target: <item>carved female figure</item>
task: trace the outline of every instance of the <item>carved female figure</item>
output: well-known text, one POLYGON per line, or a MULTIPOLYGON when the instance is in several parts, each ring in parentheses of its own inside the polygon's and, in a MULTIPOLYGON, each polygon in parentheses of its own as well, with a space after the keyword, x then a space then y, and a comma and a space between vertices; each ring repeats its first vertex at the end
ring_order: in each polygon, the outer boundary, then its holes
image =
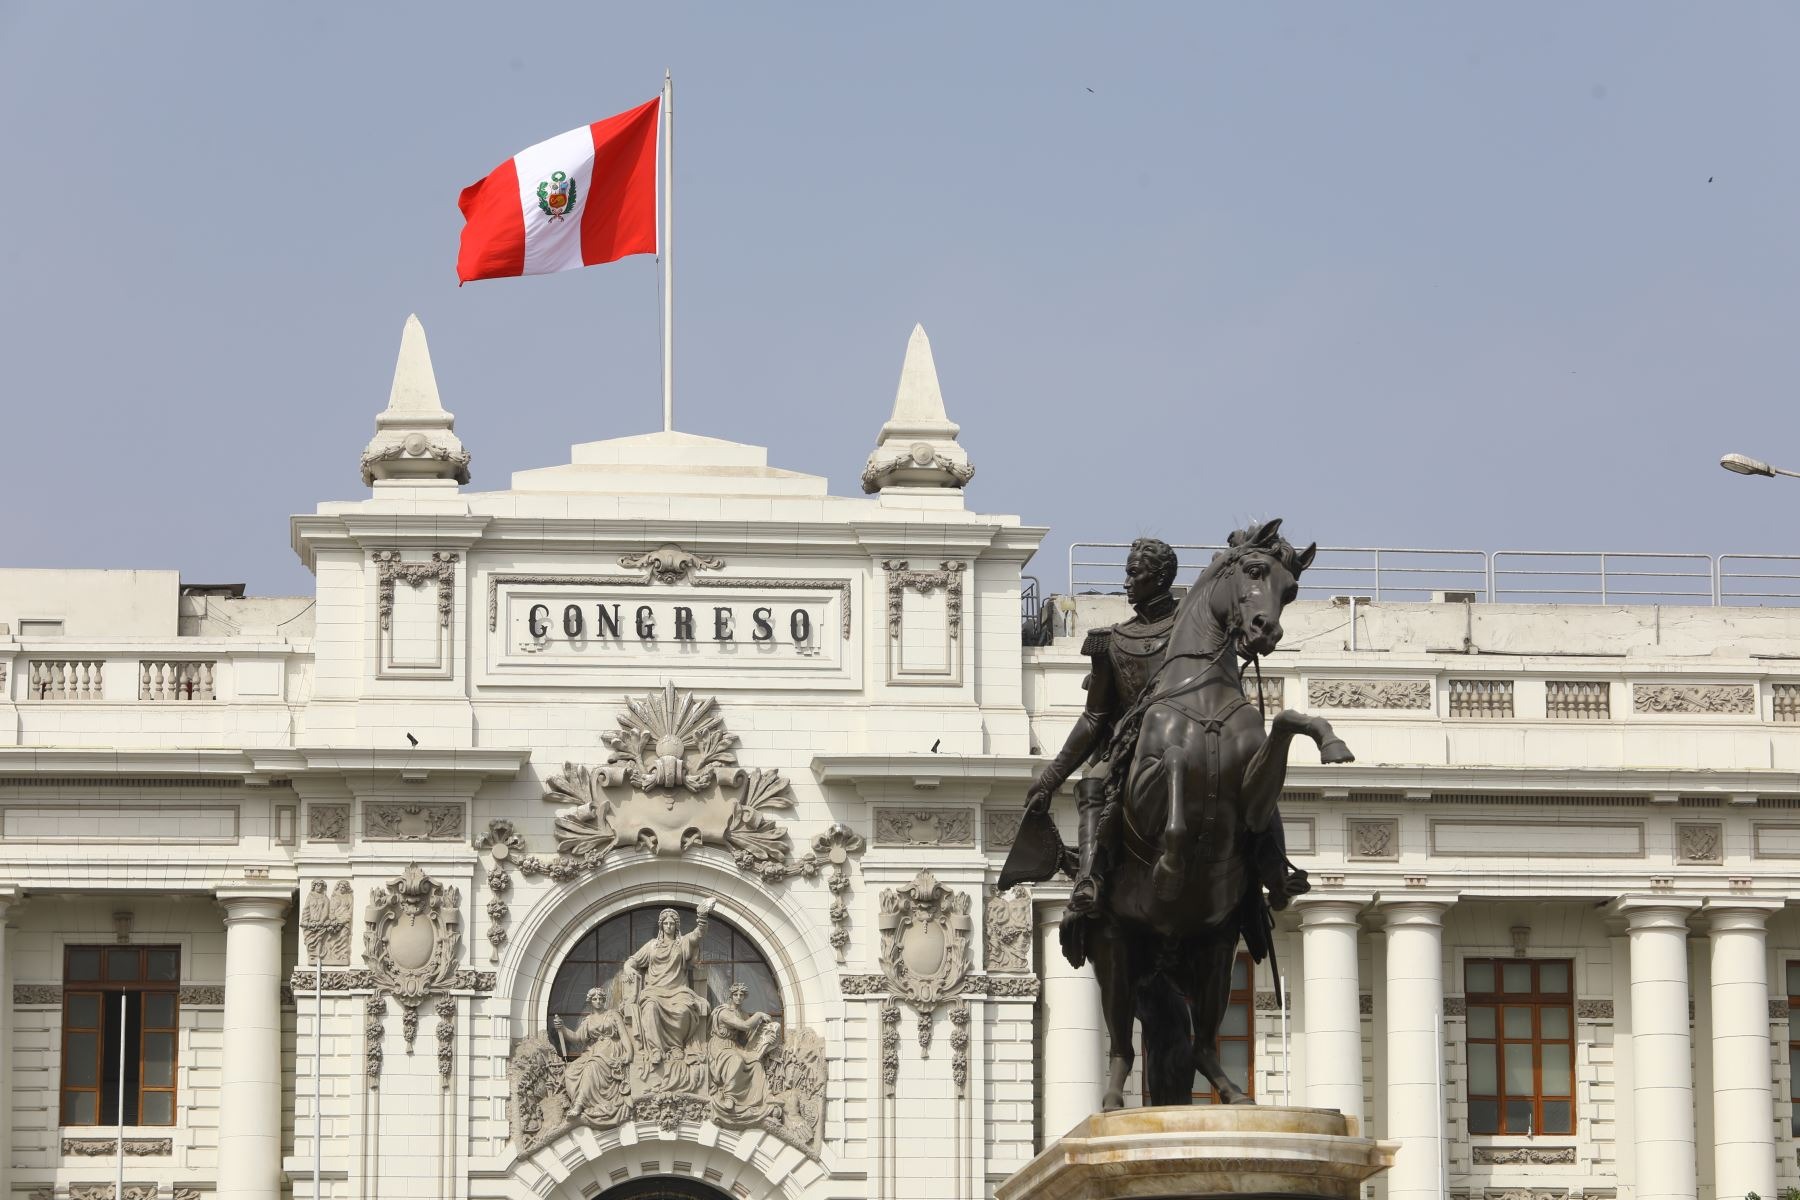
POLYGON ((631 1106, 629 1072, 633 1053, 619 1014, 607 1009, 605 989, 593 988, 586 995, 589 1011, 574 1030, 567 1030, 560 1016, 553 1016, 551 1024, 565 1044, 570 1042, 587 1048, 563 1071, 563 1085, 570 1101, 569 1117, 607 1126, 624 1121, 631 1106))
POLYGON ((681 935, 677 911, 668 908, 659 913, 657 937, 636 951, 626 964, 637 977, 637 1033, 642 1056, 638 1061, 639 1076, 650 1089, 703 1094, 706 1080, 704 1041, 707 1032, 708 1004, 690 985, 691 972, 714 904, 709 898, 698 903, 696 926, 691 933, 681 935))
POLYGON ((770 1110, 763 1059, 774 1046, 781 1027, 767 1012, 745 1013, 742 1004, 749 990, 742 982, 731 986, 728 1003, 716 1007, 711 1016, 711 1042, 708 1053, 708 1064, 712 1087, 712 1104, 715 1120, 722 1125, 746 1125, 759 1123, 770 1110))

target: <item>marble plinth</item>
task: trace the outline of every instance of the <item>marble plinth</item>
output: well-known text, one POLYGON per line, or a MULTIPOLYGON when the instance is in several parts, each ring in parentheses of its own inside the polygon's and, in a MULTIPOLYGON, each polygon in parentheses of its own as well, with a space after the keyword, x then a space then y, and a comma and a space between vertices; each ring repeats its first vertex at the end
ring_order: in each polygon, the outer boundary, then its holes
POLYGON ((1334 1110, 1260 1105, 1135 1108, 1097 1114, 1083 1121, 996 1188, 995 1200, 1184 1200, 1205 1196, 1269 1200, 1356 1200, 1363 1181, 1392 1166, 1398 1144, 1360 1137, 1354 1122, 1334 1110))

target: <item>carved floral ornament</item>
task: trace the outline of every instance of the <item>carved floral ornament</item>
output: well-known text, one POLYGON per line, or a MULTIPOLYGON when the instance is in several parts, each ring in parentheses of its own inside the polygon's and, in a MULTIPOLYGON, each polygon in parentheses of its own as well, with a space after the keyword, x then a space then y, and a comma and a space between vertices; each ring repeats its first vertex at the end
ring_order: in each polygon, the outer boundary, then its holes
POLYGON ((1633 710, 1640 714, 1747 714, 1755 711, 1755 686, 1750 684, 1686 685, 1638 685, 1633 686, 1633 710))
POLYGON ((904 593, 909 587, 924 596, 940 589, 945 590, 948 633, 951 638, 959 638, 962 618, 963 579, 968 563, 948 560, 940 561, 938 570, 912 570, 908 560, 884 560, 882 566, 887 575, 887 612, 890 637, 899 638, 902 626, 904 593))
POLYGON ((643 570, 649 578, 661 583, 671 585, 680 583, 693 571, 721 569, 725 565, 722 559, 695 553, 670 542, 652 550, 619 558, 620 565, 629 570, 643 570))
POLYGON ((546 801, 571 802, 554 816, 558 856, 513 855, 520 871, 564 881, 600 867, 608 855, 621 846, 634 846, 660 856, 677 856, 702 845, 727 850, 740 870, 771 882, 802 874, 811 879, 828 865, 842 865, 832 856, 862 852, 862 838, 838 826, 815 839, 813 850, 795 857, 788 832, 772 815, 794 807, 789 782, 778 771, 739 767, 735 748, 739 739, 728 731, 715 699, 698 697, 667 683, 661 691, 629 699, 615 730, 601 735, 610 752, 604 765, 567 764, 547 781, 546 801))
POLYGON ((380 629, 390 631, 397 581, 416 588, 435 580, 438 585, 437 605, 440 625, 447 628, 451 625, 454 611, 454 582, 458 555, 453 552, 433 552, 429 561, 408 563, 402 561, 400 550, 375 551, 373 556, 378 576, 378 609, 380 629))

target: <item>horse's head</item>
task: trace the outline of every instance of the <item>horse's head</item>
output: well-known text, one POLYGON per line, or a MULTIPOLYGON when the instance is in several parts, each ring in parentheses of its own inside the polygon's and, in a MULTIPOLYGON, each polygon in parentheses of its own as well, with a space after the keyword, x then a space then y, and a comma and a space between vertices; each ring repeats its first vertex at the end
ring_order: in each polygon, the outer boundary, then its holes
POLYGON ((1228 541, 1229 548, 1218 556, 1208 573, 1215 576, 1209 597, 1213 617, 1223 628, 1237 632, 1240 648, 1254 655, 1266 655, 1278 645, 1283 634, 1280 617, 1283 608, 1298 596, 1298 578, 1314 559, 1316 543, 1298 551, 1279 534, 1280 518, 1233 533, 1228 541))

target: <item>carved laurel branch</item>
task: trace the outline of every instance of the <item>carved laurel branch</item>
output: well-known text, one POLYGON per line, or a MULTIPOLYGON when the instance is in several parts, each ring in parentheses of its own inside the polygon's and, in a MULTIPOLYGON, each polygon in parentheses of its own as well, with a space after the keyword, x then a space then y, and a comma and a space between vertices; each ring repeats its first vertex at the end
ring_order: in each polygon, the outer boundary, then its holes
POLYGON ((890 638, 898 638, 901 633, 904 591, 910 587, 925 596, 942 587, 946 593, 947 625, 950 638, 959 638, 962 616, 963 578, 967 568, 967 563, 950 560, 940 561, 938 571, 911 570, 908 560, 884 560, 882 566, 887 575, 887 609, 890 638))
POLYGON ((395 597, 396 582, 404 582, 415 588, 435 580, 438 584, 438 612, 440 625, 447 628, 451 625, 454 611, 454 577, 458 555, 453 552, 434 551, 429 562, 404 563, 399 550, 375 551, 372 557, 377 566, 378 580, 378 611, 380 628, 384 631, 390 630, 395 597))
POLYGON ((1748 714, 1755 710, 1755 687, 1751 684, 1691 685, 1638 685, 1633 686, 1633 710, 1641 714, 1748 714))
POLYGON ((1430 680, 1337 680, 1316 679, 1308 681, 1308 701, 1311 706, 1325 708, 1372 709, 1422 709, 1431 707, 1432 684, 1430 680))
MULTIPOLYGON (((378 983, 374 972, 365 968, 339 971, 327 970, 322 973, 323 991, 327 993, 354 993, 378 989, 378 983)), ((453 972, 445 986, 446 991, 457 993, 493 993, 497 985, 496 972, 463 968, 453 972)), ((296 966, 289 977, 289 985, 297 995, 311 995, 315 985, 315 973, 312 969, 296 966)), ((219 988, 220 998, 216 1003, 222 1003, 222 988, 219 988)))

